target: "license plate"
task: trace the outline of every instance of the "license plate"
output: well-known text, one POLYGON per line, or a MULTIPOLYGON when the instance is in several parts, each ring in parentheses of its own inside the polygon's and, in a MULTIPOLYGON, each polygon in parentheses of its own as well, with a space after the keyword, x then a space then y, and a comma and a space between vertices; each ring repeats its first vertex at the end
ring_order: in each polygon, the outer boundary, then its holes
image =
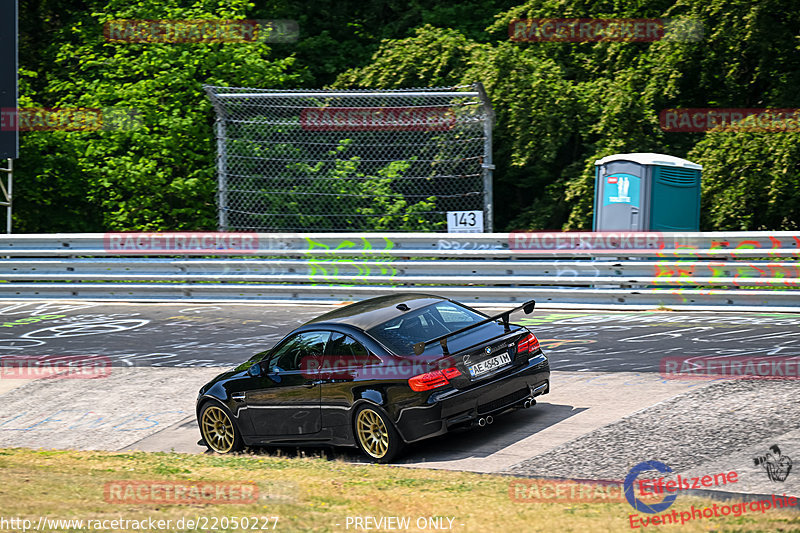
POLYGON ((496 356, 470 366, 467 369, 473 378, 489 372, 512 362, 508 353, 504 353, 496 356))

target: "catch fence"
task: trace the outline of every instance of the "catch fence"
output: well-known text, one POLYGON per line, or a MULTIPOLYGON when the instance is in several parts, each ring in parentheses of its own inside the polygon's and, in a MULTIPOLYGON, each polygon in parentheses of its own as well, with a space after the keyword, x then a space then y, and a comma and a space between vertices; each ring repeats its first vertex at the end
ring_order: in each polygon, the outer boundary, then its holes
POLYGON ((482 231, 492 231, 492 166, 491 153, 493 112, 481 84, 443 88, 375 91, 275 90, 208 86, 204 87, 216 110, 219 231, 291 231, 314 232, 341 231, 447 231, 447 213, 468 211, 484 218, 482 231))

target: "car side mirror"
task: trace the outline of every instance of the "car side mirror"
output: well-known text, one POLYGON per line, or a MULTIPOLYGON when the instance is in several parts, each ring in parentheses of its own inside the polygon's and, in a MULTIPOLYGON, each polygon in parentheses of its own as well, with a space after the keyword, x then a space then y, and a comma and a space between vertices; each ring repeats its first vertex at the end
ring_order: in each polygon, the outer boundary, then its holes
POLYGON ((260 362, 257 362, 250 366, 247 371, 248 374, 253 377, 258 377, 262 375, 262 368, 260 362))

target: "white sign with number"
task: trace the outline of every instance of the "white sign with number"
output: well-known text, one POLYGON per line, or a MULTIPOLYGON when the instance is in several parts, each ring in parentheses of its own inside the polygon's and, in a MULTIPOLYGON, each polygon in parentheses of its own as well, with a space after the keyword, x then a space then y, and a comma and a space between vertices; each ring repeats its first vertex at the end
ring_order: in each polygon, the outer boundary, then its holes
POLYGON ((448 233, 484 233, 484 212, 479 210, 477 211, 451 211, 447 212, 447 223, 448 233))

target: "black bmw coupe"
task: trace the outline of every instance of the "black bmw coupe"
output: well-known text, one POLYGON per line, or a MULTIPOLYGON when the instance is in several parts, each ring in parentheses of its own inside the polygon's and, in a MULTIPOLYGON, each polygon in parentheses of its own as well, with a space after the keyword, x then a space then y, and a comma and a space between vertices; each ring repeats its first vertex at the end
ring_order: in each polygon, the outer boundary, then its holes
POLYGON ((391 462, 406 444, 443 434, 457 427, 492 424, 494 417, 517 408, 534 406, 536 397, 549 392, 549 363, 534 334, 525 327, 509 323, 509 315, 516 311, 533 312, 534 301, 493 316, 448 299, 432 295, 407 293, 373 298, 330 311, 292 331, 272 349, 256 354, 240 366, 221 374, 200 389, 197 401, 197 418, 204 444, 213 452, 226 453, 240 450, 245 446, 307 443, 358 447, 375 462, 391 462))

